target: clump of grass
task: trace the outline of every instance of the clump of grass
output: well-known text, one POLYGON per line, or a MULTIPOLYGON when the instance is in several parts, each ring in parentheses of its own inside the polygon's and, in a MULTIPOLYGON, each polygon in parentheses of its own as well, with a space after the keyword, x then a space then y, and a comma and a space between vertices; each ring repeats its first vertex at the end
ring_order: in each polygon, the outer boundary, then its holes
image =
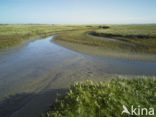
MULTIPOLYGON (((79 83, 75 83, 64 97, 56 100, 56 101, 52 106, 50 110, 44 115, 42 116, 47 117, 121 117, 121 115, 122 109, 123 111, 122 105, 126 105, 129 109, 131 105, 143 107, 150 108, 150 107, 155 108, 156 106, 156 99, 155 90, 156 82, 156 78, 146 78, 130 79, 130 80, 120 78, 122 79, 118 79, 112 80, 108 82, 100 82, 98 83, 90 81, 79 83)), ((127 115, 122 115, 122 116, 127 117, 129 116, 127 115)))

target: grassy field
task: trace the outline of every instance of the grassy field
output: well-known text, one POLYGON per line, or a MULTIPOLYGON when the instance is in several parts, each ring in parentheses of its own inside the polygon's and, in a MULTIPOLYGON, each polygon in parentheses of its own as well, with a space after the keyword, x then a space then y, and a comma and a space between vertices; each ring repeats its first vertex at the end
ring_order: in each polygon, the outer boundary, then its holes
POLYGON ((63 34, 57 37, 56 40, 62 40, 71 42, 84 44, 89 45, 103 47, 104 49, 121 50, 119 51, 125 50, 137 53, 137 52, 146 53, 156 53, 156 25, 110 25, 109 28, 101 28, 100 26, 95 28, 92 28, 92 30, 74 31, 73 31, 69 33, 63 34), (113 41, 109 39, 107 38, 113 38, 113 41))
POLYGON ((55 39, 58 40, 62 40, 71 42, 84 44, 89 45, 102 47, 105 49, 110 49, 119 51, 126 50, 131 52, 152 53, 156 53, 156 25, 108 25, 108 27, 107 28, 102 26, 94 25, 42 25, 22 25, 18 24, 16 25, 0 25, 0 49, 3 49, 8 48, 21 43, 25 40, 34 37, 44 37, 56 34, 63 33, 55 39), (107 38, 112 38, 118 41, 111 41, 107 38))
POLYGON ((37 36, 43 37, 50 36, 55 34, 62 33, 68 31, 70 31, 80 29, 87 28, 86 26, 82 25, 25 25, 16 24, 14 25, 0 25, 0 49, 3 49, 8 48, 21 43, 24 40, 34 37, 39 37, 37 36))
MULTIPOLYGON (((122 112, 123 108, 122 106, 125 105, 129 110, 132 104, 136 109, 139 105, 141 109, 142 108, 156 108, 156 97, 155 93, 156 79, 155 77, 151 78, 141 77, 142 78, 132 79, 123 79, 125 78, 118 79, 114 79, 110 81, 104 82, 94 82, 90 81, 79 83, 75 83, 70 89, 66 95, 62 98, 58 98, 54 104, 52 105, 50 109, 43 117, 121 117, 121 112, 122 112)), ((131 115, 123 114, 122 116, 124 117, 128 117, 131 115)))
POLYGON ((155 38, 156 36, 156 25, 154 24, 152 25, 110 25, 108 29, 107 27, 107 30, 101 28, 95 31, 96 32, 99 34, 105 34, 109 36, 109 35, 112 36, 110 35, 114 36, 113 35, 117 37, 117 36, 121 37, 132 38, 144 38, 146 39, 151 38, 155 38))

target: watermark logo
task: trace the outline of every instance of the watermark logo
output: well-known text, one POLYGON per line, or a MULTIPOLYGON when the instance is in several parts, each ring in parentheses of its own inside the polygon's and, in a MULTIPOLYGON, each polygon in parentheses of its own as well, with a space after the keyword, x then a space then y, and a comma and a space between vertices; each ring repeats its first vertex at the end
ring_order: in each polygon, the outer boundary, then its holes
POLYGON ((135 115, 139 116, 142 115, 154 115, 154 108, 141 108, 140 106, 134 107, 133 104, 129 110, 128 109, 124 104, 123 106, 123 110, 121 114, 135 115))
POLYGON ((125 113, 130 115, 130 113, 125 105, 123 105, 123 109, 122 114, 125 113))

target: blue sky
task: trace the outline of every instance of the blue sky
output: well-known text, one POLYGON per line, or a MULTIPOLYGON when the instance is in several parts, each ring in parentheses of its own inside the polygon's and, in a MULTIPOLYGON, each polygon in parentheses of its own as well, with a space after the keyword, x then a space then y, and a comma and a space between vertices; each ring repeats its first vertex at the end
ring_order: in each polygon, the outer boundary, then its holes
POLYGON ((21 23, 29 23, 60 24, 118 24, 145 23, 156 23, 156 0, 0 0, 0 23, 14 23, 12 24, 21 23))

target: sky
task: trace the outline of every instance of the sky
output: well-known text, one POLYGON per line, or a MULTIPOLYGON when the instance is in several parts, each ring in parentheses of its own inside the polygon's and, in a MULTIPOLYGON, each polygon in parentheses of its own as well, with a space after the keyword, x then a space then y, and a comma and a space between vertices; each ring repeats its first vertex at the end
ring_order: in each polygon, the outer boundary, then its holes
POLYGON ((50 24, 137 24, 156 23, 156 0, 0 0, 0 23, 3 24, 25 24, 29 23, 50 24))

